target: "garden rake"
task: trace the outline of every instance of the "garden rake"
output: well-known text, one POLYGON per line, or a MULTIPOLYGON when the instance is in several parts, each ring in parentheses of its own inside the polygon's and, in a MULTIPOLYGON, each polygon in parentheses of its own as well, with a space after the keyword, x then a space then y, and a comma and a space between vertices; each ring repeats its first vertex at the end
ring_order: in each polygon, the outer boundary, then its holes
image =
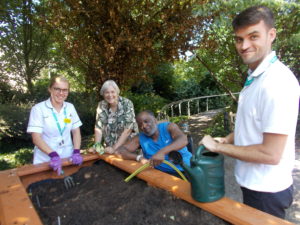
POLYGON ((64 185, 67 190, 68 190, 73 187, 75 187, 76 183, 75 185, 74 179, 70 176, 66 176, 64 179, 64 185))

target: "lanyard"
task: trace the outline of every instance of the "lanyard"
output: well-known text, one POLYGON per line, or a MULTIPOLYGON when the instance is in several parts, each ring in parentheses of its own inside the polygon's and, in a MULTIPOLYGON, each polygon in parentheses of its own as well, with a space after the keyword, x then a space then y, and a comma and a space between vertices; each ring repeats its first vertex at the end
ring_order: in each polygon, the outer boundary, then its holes
MULTIPOLYGON (((255 77, 251 77, 250 79, 250 75, 249 73, 245 82, 244 87, 249 86, 254 80, 256 78, 263 74, 265 71, 255 77)), ((267 68, 272 64, 278 59, 276 55, 274 56, 273 56, 269 63, 268 67, 267 68)))
MULTIPOLYGON (((62 136, 64 131, 66 127, 66 123, 64 119, 64 122, 65 126, 64 126, 62 130, 59 123, 59 122, 56 115, 53 110, 52 108, 52 113, 54 118, 56 122, 56 124, 61 135, 62 136)), ((66 107, 64 107, 64 112, 65 120, 67 118, 66 113, 66 107)))

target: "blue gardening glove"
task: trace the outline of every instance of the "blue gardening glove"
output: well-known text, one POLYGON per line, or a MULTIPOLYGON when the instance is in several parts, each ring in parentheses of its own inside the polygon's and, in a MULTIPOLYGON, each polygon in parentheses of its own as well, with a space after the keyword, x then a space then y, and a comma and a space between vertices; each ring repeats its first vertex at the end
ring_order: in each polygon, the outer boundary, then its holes
POLYGON ((73 153, 71 157, 71 160, 73 164, 77 165, 81 165, 83 161, 83 159, 80 153, 80 150, 79 149, 75 149, 74 148, 73 153))
POLYGON ((51 159, 50 160, 50 164, 49 164, 51 168, 55 171, 57 171, 57 174, 60 175, 61 175, 62 169, 61 160, 58 154, 56 154, 58 153, 54 151, 48 154, 51 159))

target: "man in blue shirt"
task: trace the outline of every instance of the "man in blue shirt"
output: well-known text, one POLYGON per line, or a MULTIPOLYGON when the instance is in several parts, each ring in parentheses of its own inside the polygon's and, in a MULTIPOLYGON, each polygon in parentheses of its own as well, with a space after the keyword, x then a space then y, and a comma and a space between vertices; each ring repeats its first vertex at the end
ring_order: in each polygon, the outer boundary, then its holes
MULTIPOLYGON (((177 173, 171 167, 163 163, 163 160, 168 160, 168 154, 172 151, 177 151, 181 153, 183 160, 184 164, 190 165, 190 159, 192 155, 188 150, 186 146, 188 143, 186 135, 182 132, 176 124, 168 122, 157 123, 157 121, 152 112, 148 111, 144 111, 139 113, 136 118, 140 133, 122 146, 117 149, 117 154, 119 154, 125 159, 132 159, 140 162, 144 164, 150 162, 151 166, 162 171, 172 174, 177 173), (143 155, 136 154, 136 150, 142 147, 143 155)), ((176 165, 179 170, 183 172, 183 168, 180 165, 176 165)))

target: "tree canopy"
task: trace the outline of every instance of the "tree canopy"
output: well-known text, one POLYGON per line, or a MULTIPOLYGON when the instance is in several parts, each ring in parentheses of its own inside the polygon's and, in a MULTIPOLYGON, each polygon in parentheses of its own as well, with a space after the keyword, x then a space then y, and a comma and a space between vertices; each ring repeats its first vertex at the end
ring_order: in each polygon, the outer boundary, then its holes
MULTIPOLYGON (((296 0, 268 0, 262 1, 256 0, 246 1, 234 0, 226 1, 216 0, 212 1, 202 0, 104 0, 67 0, 63 1, 51 0, 1 0, 0 23, 0 81, 5 90, 9 90, 8 81, 12 80, 17 83, 19 87, 26 84, 27 90, 31 91, 34 84, 41 74, 41 69, 46 67, 47 74, 58 73, 66 74, 76 82, 81 84, 76 86, 77 90, 82 88, 91 92, 100 88, 104 80, 113 79, 117 81, 123 89, 130 89, 132 82, 151 81, 151 87, 157 93, 169 98, 173 96, 186 96, 186 93, 175 94, 177 90, 184 91, 206 79, 208 72, 223 91, 232 92, 239 91, 245 78, 245 67, 236 53, 232 36, 231 21, 237 13, 250 6, 260 4, 266 5, 272 9, 276 18, 277 37, 274 47, 281 60, 288 64, 298 78, 300 76, 299 65, 300 43, 300 3, 296 0), (194 54, 187 61, 182 58, 188 50, 194 54)), ((202 94, 193 89, 190 94, 202 94)))
POLYGON ((231 23, 236 14, 248 7, 262 4, 268 6, 273 12, 276 20, 277 38, 273 47, 280 59, 288 64, 298 78, 300 75, 299 65, 300 43, 300 4, 296 1, 258 1, 260 0, 244 1, 235 0, 225 1, 217 0, 210 4, 203 5, 197 8, 197 12, 202 14, 209 19, 205 20, 206 28, 199 33, 198 40, 198 49, 194 52, 194 56, 209 72, 222 89, 228 92, 232 92, 239 91, 243 85, 246 75, 246 67, 242 62, 237 53, 234 45, 233 34, 231 23))
POLYGON ((40 16, 44 14, 43 7, 31 0, 16 0, 12 1, 8 0, 1 1, 0 26, 0 73, 2 82, 7 82, 10 80, 14 81, 17 85, 17 87, 21 87, 25 85, 29 92, 32 92, 33 86, 33 82, 39 75, 41 69, 46 66, 49 59, 49 52, 52 41, 50 38, 50 33, 48 29, 46 29, 39 25, 38 21, 40 16))
POLYGON ((107 79, 113 79, 122 84, 129 83, 136 79, 145 79, 146 75, 145 71, 154 66, 162 62, 173 61, 192 47, 189 42, 193 40, 196 30, 202 27, 202 16, 194 14, 194 6, 200 4, 204 4, 206 1, 184 0, 143 0, 139 1, 133 0, 79 1, 75 0, 59 1, 49 1, 49 7, 52 11, 50 19, 53 28, 57 29, 60 44, 62 48, 73 61, 84 70, 87 80, 98 87, 107 79))

